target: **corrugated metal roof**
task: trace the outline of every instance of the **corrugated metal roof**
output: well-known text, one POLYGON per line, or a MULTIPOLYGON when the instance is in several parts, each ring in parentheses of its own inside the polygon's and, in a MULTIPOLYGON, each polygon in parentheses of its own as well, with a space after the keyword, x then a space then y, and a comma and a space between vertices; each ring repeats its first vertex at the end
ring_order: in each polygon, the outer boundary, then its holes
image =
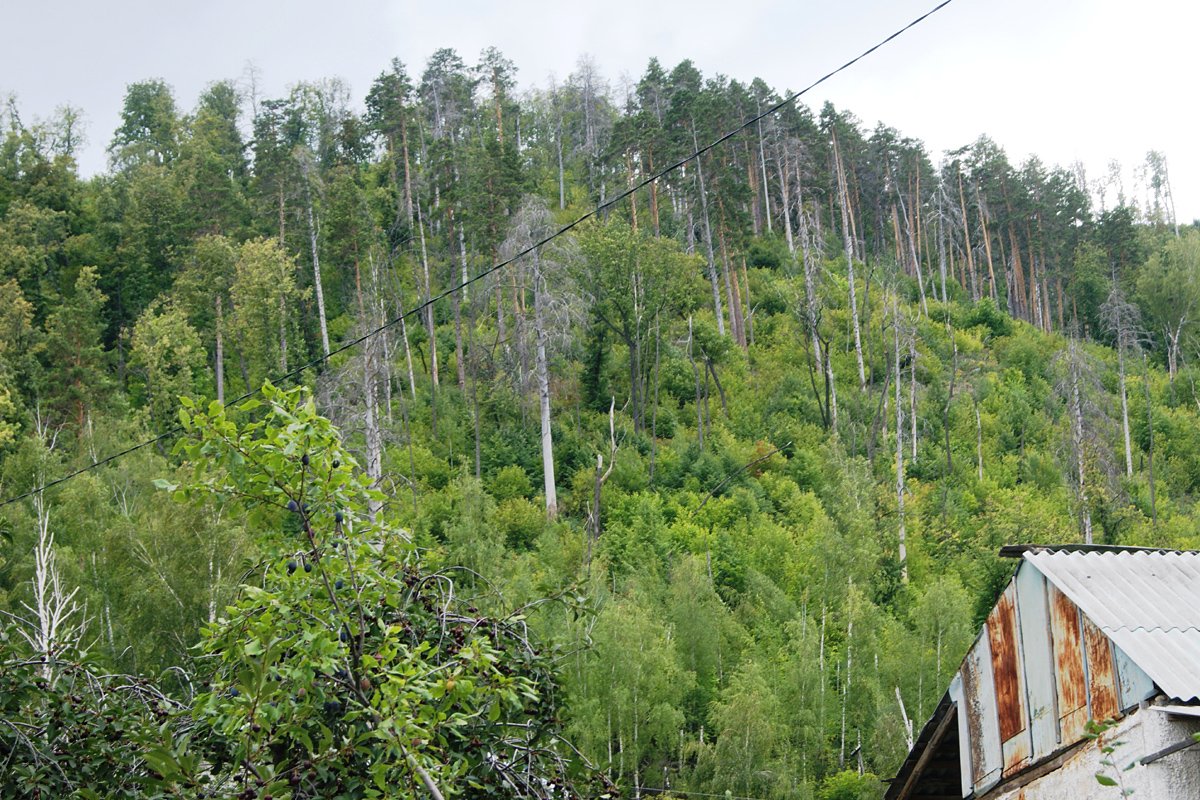
POLYGON ((1200 552, 1082 552, 1044 551, 1024 553, 1024 557, 1065 594, 1169 696, 1183 701, 1200 698, 1200 552))

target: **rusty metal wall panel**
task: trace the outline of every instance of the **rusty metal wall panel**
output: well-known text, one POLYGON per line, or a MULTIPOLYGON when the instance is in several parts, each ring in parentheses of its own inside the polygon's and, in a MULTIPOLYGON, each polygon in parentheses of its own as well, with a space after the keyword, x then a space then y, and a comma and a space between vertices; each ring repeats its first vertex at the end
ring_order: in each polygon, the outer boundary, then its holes
POLYGON ((989 615, 986 628, 988 632, 1001 740, 1006 742, 1026 728, 1016 625, 1015 590, 1014 584, 1010 582, 989 615))
POLYGON ((1030 724, 1031 746, 1031 760, 1037 761, 1053 753, 1058 748, 1058 721, 1054 657, 1050 634, 1050 624, 1046 581, 1039 571, 1027 564, 1023 564, 1015 577, 1018 622, 1020 633, 1027 706, 1030 724))
POLYGON ((1059 719, 1059 743, 1063 746, 1072 744, 1082 738, 1088 717, 1087 679, 1083 659, 1083 648, 1078 609, 1067 596, 1051 585, 1049 591, 1050 616, 1056 679, 1056 690, 1059 719))
POLYGON ((961 673, 956 673, 950 684, 948 692, 957 709, 957 723, 959 742, 958 748, 960 765, 961 792, 963 797, 968 796, 973 790, 974 781, 972 775, 970 737, 967 714, 965 712, 966 704, 961 673))
POLYGON ((1025 553, 1025 561, 1034 565, 1047 579, 1066 594, 1168 697, 1184 701, 1200 699, 1200 626, 1196 623, 1200 604, 1200 552, 1054 552, 1025 553))
POLYGON ((999 735, 999 724, 996 707, 989 638, 986 627, 968 653, 961 670, 963 682, 964 703, 961 710, 967 718, 968 740, 959 746, 969 746, 973 789, 979 795, 1000 781, 1002 766, 1002 750, 999 735))
POLYGON ((1153 697, 1157 692, 1153 682, 1145 672, 1119 647, 1113 643, 1112 647, 1117 670, 1117 681, 1118 695, 1121 711, 1127 711, 1136 706, 1142 701, 1153 697))
POLYGON ((1087 659, 1089 701, 1091 718, 1098 721, 1103 721, 1115 718, 1119 712, 1114 666, 1109 640, 1086 615, 1081 615, 1087 659))
POLYGON ((1019 637, 1017 625, 1016 592, 1015 582, 1010 582, 990 614, 987 623, 1000 736, 1002 747, 1003 772, 1005 776, 1020 770, 1028 763, 1030 751, 1019 637))

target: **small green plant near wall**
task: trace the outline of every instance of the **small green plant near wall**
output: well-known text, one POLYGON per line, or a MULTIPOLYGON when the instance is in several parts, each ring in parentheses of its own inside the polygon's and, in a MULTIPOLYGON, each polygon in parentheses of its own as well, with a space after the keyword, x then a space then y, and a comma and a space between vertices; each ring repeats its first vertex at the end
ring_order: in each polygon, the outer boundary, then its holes
POLYGON ((1126 743, 1122 740, 1104 741, 1103 734, 1116 725, 1116 720, 1108 720, 1100 722, 1089 720, 1086 726, 1085 738, 1097 741, 1099 748, 1104 756, 1100 761, 1101 767, 1095 774, 1096 781, 1102 785, 1118 789, 1120 797, 1128 797, 1134 794, 1134 789, 1125 787, 1122 775, 1137 766, 1137 759, 1131 761, 1123 767, 1118 766, 1115 755, 1118 749, 1126 743))

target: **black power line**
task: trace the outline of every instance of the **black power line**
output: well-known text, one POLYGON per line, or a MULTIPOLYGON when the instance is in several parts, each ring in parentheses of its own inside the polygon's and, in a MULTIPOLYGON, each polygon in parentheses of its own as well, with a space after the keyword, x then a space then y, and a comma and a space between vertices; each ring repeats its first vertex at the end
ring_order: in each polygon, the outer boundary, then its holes
MULTIPOLYGON (((711 150, 781 109, 887 44, 950 4, 954 0, 945 0, 835 69, 827 73, 803 89, 792 94, 701 148, 637 183, 511 257, 432 297, 360 336, 342 344, 328 354, 314 359, 287 373, 277 377, 275 383, 287 381, 341 353, 389 329, 408 317, 423 311, 435 303, 481 280, 545 245, 643 188, 711 150)), ((157 436, 71 472, 28 492, 0 501, 0 508, 32 496, 127 455, 162 441, 180 432, 180 426, 175 426, 157 436)), ((254 389, 225 403, 226 408, 256 395, 261 389, 254 389)))

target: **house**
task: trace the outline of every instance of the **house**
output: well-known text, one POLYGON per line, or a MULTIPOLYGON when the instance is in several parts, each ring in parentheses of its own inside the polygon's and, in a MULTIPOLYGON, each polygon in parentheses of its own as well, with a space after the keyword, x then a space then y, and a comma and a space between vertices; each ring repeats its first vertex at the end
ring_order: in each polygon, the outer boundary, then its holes
POLYGON ((885 800, 947 800, 966 797, 981 800, 1084 800, 1122 797, 1122 789, 1146 799, 1200 798, 1200 747, 1193 735, 1200 731, 1200 553, 1102 546, 1005 547, 1000 553, 1020 559, 1015 575, 1004 590, 937 707, 887 791, 885 800), (1112 721, 1100 736, 1089 736, 1089 721, 1112 721), (1118 785, 1101 784, 1098 771, 1118 785))

